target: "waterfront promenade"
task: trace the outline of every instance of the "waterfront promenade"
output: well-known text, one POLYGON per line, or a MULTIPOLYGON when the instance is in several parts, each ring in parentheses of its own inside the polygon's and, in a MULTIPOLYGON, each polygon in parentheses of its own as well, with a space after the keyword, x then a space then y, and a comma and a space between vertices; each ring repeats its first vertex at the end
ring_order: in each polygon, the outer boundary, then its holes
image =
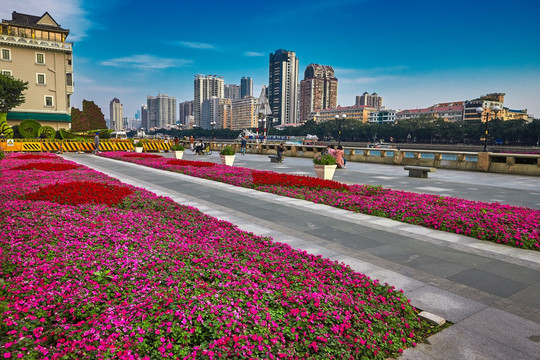
MULTIPOLYGON (((65 158, 83 164, 133 185, 143 187, 160 195, 167 196, 178 202, 194 206, 204 212, 237 225, 244 230, 271 237, 276 241, 287 243, 296 248, 348 264, 355 270, 402 289, 415 306, 443 317, 455 324, 430 338, 426 343, 405 351, 402 358, 411 359, 540 359, 540 252, 527 251, 481 241, 463 236, 433 230, 299 200, 280 197, 275 195, 103 158, 88 154, 65 154, 65 158)), ((441 170, 431 174, 429 179, 409 178, 401 166, 349 163, 346 169, 337 171, 334 179, 341 182, 381 185, 395 189, 444 195, 484 201, 492 201, 540 209, 540 180, 535 177, 441 170)), ((267 156, 237 154, 235 166, 303 175, 314 175, 311 159, 287 158, 282 164, 270 163, 267 156)), ((205 158, 186 152, 185 159, 219 162, 217 153, 205 158)))

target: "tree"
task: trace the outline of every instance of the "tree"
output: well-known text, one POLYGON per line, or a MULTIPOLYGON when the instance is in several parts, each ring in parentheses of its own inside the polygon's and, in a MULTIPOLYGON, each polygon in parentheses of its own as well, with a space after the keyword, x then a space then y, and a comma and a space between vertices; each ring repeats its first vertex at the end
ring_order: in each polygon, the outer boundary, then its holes
POLYGON ((0 134, 4 134, 7 138, 13 138, 13 130, 7 123, 7 112, 25 102, 25 98, 23 92, 28 89, 28 82, 24 82, 21 80, 13 78, 12 75, 0 74, 0 134))

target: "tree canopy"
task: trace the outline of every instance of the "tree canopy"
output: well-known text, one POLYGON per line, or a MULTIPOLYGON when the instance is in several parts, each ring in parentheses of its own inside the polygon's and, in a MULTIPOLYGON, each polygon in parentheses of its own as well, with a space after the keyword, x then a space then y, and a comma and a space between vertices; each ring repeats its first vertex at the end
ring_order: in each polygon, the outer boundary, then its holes
POLYGON ((0 112, 7 112, 21 104, 25 102, 24 91, 28 89, 28 82, 23 82, 22 80, 16 79, 13 76, 5 74, 0 74, 0 112))

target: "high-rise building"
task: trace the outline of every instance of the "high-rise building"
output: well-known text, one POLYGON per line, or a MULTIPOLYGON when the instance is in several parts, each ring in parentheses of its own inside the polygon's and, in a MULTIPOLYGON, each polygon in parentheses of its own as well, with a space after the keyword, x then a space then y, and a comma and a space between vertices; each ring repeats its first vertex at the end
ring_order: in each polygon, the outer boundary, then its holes
POLYGON ((303 122, 307 121, 311 112, 327 109, 331 109, 337 107, 337 95, 338 81, 335 77, 333 67, 315 64, 311 64, 306 67, 304 78, 300 83, 300 121, 303 122))
POLYGON ((224 81, 223 77, 215 75, 210 75, 206 76, 202 75, 196 75, 194 82, 194 113, 195 125, 201 126, 201 109, 203 101, 208 99, 212 97, 224 98, 224 81))
POLYGON ((114 99, 110 101, 110 116, 111 128, 115 130, 116 131, 121 131, 125 129, 123 122, 123 106, 118 98, 114 98, 114 99))
POLYGON ((240 93, 240 85, 228 84, 224 86, 224 98, 230 99, 232 100, 236 100, 241 98, 240 93))
POLYGON ((277 119, 276 125, 289 123, 293 124, 298 122, 298 61, 295 52, 280 49, 269 56, 269 74, 268 97, 273 119, 277 119))
POLYGON ((147 105, 143 105, 145 104, 141 105, 141 128, 147 130, 149 129, 148 116, 148 109, 147 105))
POLYGON ((194 108, 194 101, 186 101, 179 104, 179 123, 183 125, 187 125, 189 122, 189 116, 193 116, 194 108))
POLYGON ((251 77, 242 77, 240 86, 241 98, 244 98, 248 96, 253 96, 253 81, 251 77))
POLYGON ((258 99, 251 96, 247 96, 243 98, 232 102, 232 121, 230 129, 235 130, 240 130, 249 128, 253 128, 257 127, 258 121, 256 112, 258 101, 258 99))
POLYGON ((70 96, 74 92, 72 59, 73 43, 65 41, 70 31, 62 28, 46 11, 41 17, 13 12, 11 20, 2 20, 0 32, 0 72, 29 83, 28 88, 24 93, 25 102, 11 110, 7 115, 7 121, 9 126, 18 125, 20 121, 28 118, 38 120, 42 126, 50 126, 57 130, 61 128, 69 128, 71 124, 71 111, 70 96))
POLYGON ((230 128, 232 120, 232 116, 231 99, 220 98, 216 97, 212 97, 209 99, 204 100, 201 109, 201 124, 200 126, 204 129, 211 129, 211 123, 214 122, 215 124, 214 128, 230 128))
POLYGON ((383 105, 383 97, 378 95, 377 93, 370 94, 366 92, 365 92, 360 96, 356 96, 356 106, 368 106, 373 108, 380 109, 383 105))
POLYGON ((156 97, 152 96, 147 96, 148 116, 148 128, 165 128, 170 127, 176 124, 176 98, 167 96, 166 94, 159 94, 156 97))

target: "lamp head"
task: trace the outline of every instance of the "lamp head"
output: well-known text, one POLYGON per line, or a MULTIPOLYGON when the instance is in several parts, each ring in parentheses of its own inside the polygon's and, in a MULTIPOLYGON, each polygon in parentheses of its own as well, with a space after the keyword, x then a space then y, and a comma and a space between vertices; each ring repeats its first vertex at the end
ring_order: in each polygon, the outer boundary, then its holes
POLYGON ((492 107, 492 111, 496 113, 496 114, 502 109, 497 105, 496 105, 492 107))
POLYGON ((477 107, 476 110, 477 113, 479 114, 483 113, 484 109, 481 107, 477 107))

